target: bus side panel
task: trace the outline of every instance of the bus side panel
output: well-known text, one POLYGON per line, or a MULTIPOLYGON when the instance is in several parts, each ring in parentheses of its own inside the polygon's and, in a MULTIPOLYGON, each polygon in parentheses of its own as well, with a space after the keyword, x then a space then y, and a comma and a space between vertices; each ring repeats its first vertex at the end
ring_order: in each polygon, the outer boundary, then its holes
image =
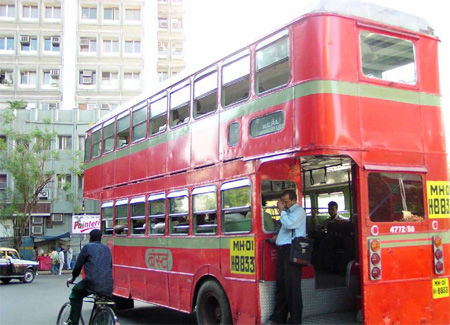
MULTIPOLYGON (((358 109, 358 98, 350 96, 346 96, 335 94, 317 94, 298 98, 295 103, 296 113, 296 123, 299 127, 295 127, 298 140, 297 146, 302 147, 314 146, 318 147, 322 146, 345 147, 360 147, 361 143, 360 117, 358 109), (316 127, 310 128, 313 123, 316 127)), ((322 85, 321 83, 311 83, 304 86, 297 87, 295 98, 299 97, 301 92, 317 92, 322 85)))
POLYGON ((192 137, 191 152, 192 156, 191 161, 191 167, 197 167, 212 164, 218 162, 219 156, 218 158, 219 130, 218 124, 219 122, 219 115, 217 114, 206 119, 200 119, 192 124, 192 131, 191 135, 192 137))
MULTIPOLYGON (((443 122, 442 117, 442 111, 440 107, 430 106, 422 106, 422 119, 424 143, 424 151, 432 153, 441 152, 446 149, 445 142, 445 134, 443 122)), ((439 170, 445 170, 446 166, 444 168, 439 170)), ((431 159, 430 162, 435 160, 431 159)))
POLYGON ((355 36, 355 22, 350 19, 342 19, 341 17, 327 16, 316 16, 300 21, 294 25, 293 30, 294 59, 292 67, 294 71, 294 83, 307 80, 324 79, 332 79, 343 80, 354 82, 358 80, 358 43, 355 36))
POLYGON ((148 176, 152 176, 161 175, 167 172, 167 168, 168 146, 164 136, 159 136, 161 137, 156 137, 150 140, 150 149, 147 151, 145 163, 147 167, 148 176), (157 144, 155 143, 161 141, 161 143, 157 144))
MULTIPOLYGON (((122 246, 117 244, 114 248, 113 264, 114 274, 114 286, 120 288, 127 288, 131 294, 132 298, 147 301, 151 301, 157 304, 169 306, 168 283, 168 276, 165 268, 168 257, 165 240, 161 239, 151 240, 146 239, 146 245, 122 246)), ((121 238, 114 241, 121 243, 132 243, 134 239, 121 238)))
POLYGON ((147 162, 146 158, 147 154, 146 151, 150 149, 144 149, 146 150, 141 150, 132 154, 132 158, 130 160, 130 181, 133 181, 145 178, 148 174, 147 168, 147 164, 139 163, 137 162, 147 162))
POLYGON ((169 240, 169 246, 168 250, 172 258, 173 263, 171 268, 168 273, 170 305, 173 308, 187 312, 192 312, 192 295, 195 275, 206 266, 212 269, 220 270, 220 264, 218 259, 219 251, 219 238, 215 237, 203 237, 197 236, 196 238, 181 236, 177 238, 173 235, 169 240), (188 260, 185 259, 189 254, 188 260), (189 250, 188 254, 186 250, 189 250))
POLYGON ((191 150, 190 141, 190 132, 191 127, 189 124, 180 127, 167 133, 168 141, 168 154, 165 158, 167 162, 168 173, 184 170, 190 167, 190 161, 191 157, 190 148, 191 150))
MULTIPOLYGON (((360 97, 361 113, 361 124, 363 143, 363 147, 370 148, 383 148, 392 151, 400 150, 404 152, 423 152, 423 141, 421 127, 416 124, 422 119, 421 107, 417 105, 409 105, 401 102, 389 101, 360 97)), ((419 101, 419 94, 415 93, 411 93, 407 95, 412 99, 419 101)))
POLYGON ((131 159, 129 147, 122 149, 122 151, 117 151, 116 156, 121 156, 121 158, 118 158, 114 160, 114 166, 115 184, 119 184, 128 182, 130 178, 130 161, 131 159))
POLYGON ((371 282, 366 285, 371 288, 366 291, 367 295, 364 303, 365 317, 364 322, 368 324, 420 324, 431 323, 433 314, 433 304, 431 282, 430 280, 422 280, 418 281, 399 282, 381 283, 371 282))

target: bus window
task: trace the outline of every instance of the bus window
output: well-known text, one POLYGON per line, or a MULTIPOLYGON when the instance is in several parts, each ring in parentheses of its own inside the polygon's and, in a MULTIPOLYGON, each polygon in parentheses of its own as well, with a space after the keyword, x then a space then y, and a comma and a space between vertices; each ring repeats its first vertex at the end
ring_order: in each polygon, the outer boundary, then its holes
POLYGON ((91 138, 91 134, 87 134, 86 136, 84 150, 84 160, 85 162, 90 161, 91 157, 91 142, 90 144, 91 138))
POLYGON ((288 32, 284 31, 258 44, 256 51, 256 92, 259 94, 281 86, 287 84, 290 76, 289 61, 289 41, 288 32))
POLYGON ((424 220, 423 182, 421 176, 416 174, 381 173, 371 172, 368 177, 369 207, 370 212, 369 216, 371 221, 376 222, 396 222, 400 221, 407 222, 420 222, 424 220))
POLYGON ((193 189, 192 195, 193 207, 193 219, 194 229, 196 234, 213 234, 217 233, 217 203, 216 186, 208 186, 204 187, 193 189))
POLYGON ((167 97, 165 93, 153 97, 150 106, 150 121, 149 126, 150 130, 149 131, 151 135, 161 132, 166 131, 167 108, 167 97))
POLYGON ((117 122, 117 149, 119 149, 128 145, 130 141, 130 116, 128 112, 126 112, 126 113, 118 117, 117 122))
POLYGON ((111 120, 110 122, 106 123, 105 124, 103 130, 104 128, 103 135, 103 143, 104 153, 106 153, 110 152, 114 150, 114 146, 115 124, 115 120, 111 120))
POLYGON ((145 198, 144 196, 136 198, 132 198, 130 202, 130 207, 131 229, 131 235, 144 235, 145 233, 146 220, 145 219, 145 198))
POLYGON ((262 217, 263 229, 267 232, 271 232, 278 231, 280 226, 278 221, 280 216, 277 207, 277 202, 280 198, 282 193, 286 190, 291 189, 296 191, 296 187, 295 182, 291 181, 267 180, 263 180, 261 183, 261 201, 262 217))
POLYGON ((363 74, 368 77, 394 82, 409 84, 415 84, 417 80, 414 47, 412 42, 406 40, 370 32, 362 31, 360 35, 361 59, 363 74))
POLYGON ((222 229, 224 233, 247 232, 251 230, 252 223, 251 210, 251 184, 249 179, 242 180, 225 183, 221 186, 222 206, 222 229))
POLYGON ((240 137, 240 126, 239 122, 234 122, 230 124, 228 128, 228 144, 230 147, 235 146, 239 143, 240 137))
POLYGON ((281 131, 284 127, 285 124, 284 113, 281 111, 270 113, 270 114, 253 119, 250 123, 250 136, 254 138, 276 132, 281 131))
POLYGON ((101 209, 102 230, 103 235, 112 235, 113 231, 113 202, 106 202, 102 204, 101 209))
POLYGON ((102 129, 100 128, 96 130, 93 130, 92 137, 92 158, 95 158, 100 156, 101 155, 102 145, 102 129))
POLYGON ((132 111, 132 142, 136 142, 145 138, 146 137, 147 127, 147 109, 146 105, 145 105, 132 111))
POLYGON ((123 236, 127 236, 128 234, 128 200, 126 199, 121 199, 123 200, 118 200, 115 205, 115 221, 114 230, 116 235, 123 236))
POLYGON ((189 118, 190 110, 190 84, 189 82, 174 87, 170 94, 170 126, 174 127, 188 122, 189 118))
POLYGON ((182 190, 180 191, 173 192, 168 195, 169 203, 169 232, 172 234, 189 234, 189 207, 188 190, 182 190))
POLYGON ((215 111, 217 106, 217 72, 214 66, 213 71, 205 73, 199 77, 194 81, 194 118, 198 118, 202 116, 211 112, 215 111))
POLYGON ((225 107, 249 98, 250 80, 250 60, 249 51, 245 50, 237 55, 225 61, 224 61, 222 69, 222 105, 225 107))
POLYGON ((163 235, 165 232, 165 221, 166 205, 165 194, 161 193, 157 194, 150 195, 148 199, 149 203, 149 224, 150 222, 149 234, 156 235, 163 235))

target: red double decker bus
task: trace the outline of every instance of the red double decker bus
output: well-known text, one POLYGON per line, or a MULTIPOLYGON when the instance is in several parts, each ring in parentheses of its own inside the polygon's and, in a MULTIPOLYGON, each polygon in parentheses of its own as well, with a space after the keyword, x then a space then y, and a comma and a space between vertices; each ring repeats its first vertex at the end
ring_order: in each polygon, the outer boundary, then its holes
POLYGON ((277 250, 269 240, 277 231, 275 203, 285 189, 294 189, 309 216, 308 232, 311 236, 325 224, 327 203, 335 201, 345 222, 330 224, 323 235, 340 239, 335 245, 319 245, 314 249, 312 266, 304 267, 302 285, 305 317, 349 323, 360 317, 364 323, 449 324, 450 224, 449 181, 440 98, 437 51, 439 41, 428 24, 420 18, 368 4, 352 7, 350 11, 329 4, 304 14, 291 23, 199 71, 182 75, 100 120, 86 134, 84 197, 100 201, 103 238, 113 252, 114 294, 128 301, 135 299, 189 313, 196 311, 199 323, 228 323, 245 324, 266 322, 273 311, 277 250))

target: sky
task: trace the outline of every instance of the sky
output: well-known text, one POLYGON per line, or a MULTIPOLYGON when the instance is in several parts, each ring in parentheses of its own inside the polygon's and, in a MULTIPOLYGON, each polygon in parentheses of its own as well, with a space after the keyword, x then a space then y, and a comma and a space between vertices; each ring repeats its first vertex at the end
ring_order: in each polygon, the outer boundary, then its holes
MULTIPOLYGON (((203 66, 213 61, 240 48, 286 24, 298 17, 305 8, 316 0, 185 0, 186 15, 185 16, 186 46, 185 51, 187 68, 192 69, 203 66)), ((435 33, 441 41, 439 47, 440 82, 442 98, 441 102, 444 119, 446 135, 447 153, 450 153, 450 59, 450 20, 441 0, 367 0, 371 2, 419 16, 425 19, 433 26, 435 33)))

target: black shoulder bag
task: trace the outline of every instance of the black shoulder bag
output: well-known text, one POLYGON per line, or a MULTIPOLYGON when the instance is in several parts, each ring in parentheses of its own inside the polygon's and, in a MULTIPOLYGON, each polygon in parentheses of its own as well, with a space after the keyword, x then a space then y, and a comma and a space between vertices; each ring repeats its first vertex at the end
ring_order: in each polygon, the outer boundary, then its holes
POLYGON ((309 265, 311 262, 311 258, 313 246, 313 240, 302 236, 298 237, 294 237, 294 230, 292 230, 292 242, 290 250, 290 262, 294 264, 305 266, 309 265))

